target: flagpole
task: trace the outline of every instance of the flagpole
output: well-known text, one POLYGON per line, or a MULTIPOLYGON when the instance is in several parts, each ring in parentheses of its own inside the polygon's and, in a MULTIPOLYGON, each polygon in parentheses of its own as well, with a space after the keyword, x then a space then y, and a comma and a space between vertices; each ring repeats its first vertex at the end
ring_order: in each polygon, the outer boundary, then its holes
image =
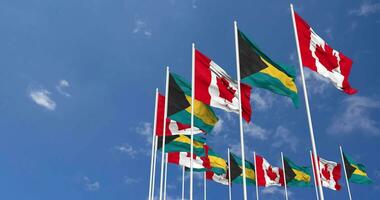
POLYGON ((206 178, 206 170, 204 173, 204 200, 208 199, 207 198, 207 186, 206 183, 207 185, 206 178))
MULTIPOLYGON (((312 122, 310 110, 309 105, 308 96, 304 74, 302 61, 300 49, 299 44, 298 36, 296 28, 295 18, 293 6, 294 5, 290 4, 294 30, 297 49, 299 62, 299 66, 301 74, 303 89, 304 93, 304 97, 306 108, 307 115, 309 128, 312 146, 313 153, 314 157, 313 158, 316 164, 317 162, 318 164, 318 159, 317 152, 314 135, 312 122)), ((321 184, 318 184, 319 193, 320 197, 321 200, 324 200, 323 190, 321 184)), ((319 167, 316 167, 317 181, 318 183, 322 182, 320 180, 320 172, 319 167)))
MULTIPOLYGON (((256 200, 259 200, 258 184, 257 172, 256 161, 256 153, 254 150, 253 154, 254 156, 254 160, 255 174, 256 192, 256 200)), ((242 161, 245 162, 245 161, 246 160, 242 161)))
POLYGON ((343 167, 345 175, 346 183, 349 196, 349 199, 352 200, 352 198, 350 188, 348 179, 345 165, 345 161, 343 155, 343 151, 341 146, 339 146, 340 150, 341 157, 343 165, 343 167))
POLYGON ((184 195, 185 191, 184 187, 185 188, 184 186, 185 182, 185 166, 183 166, 182 169, 182 200, 184 200, 184 195))
POLYGON ((190 200, 193 200, 193 156, 194 152, 193 145, 194 136, 193 132, 194 126, 194 108, 195 82, 195 45, 196 44, 192 43, 192 91, 191 98, 192 96, 191 105, 191 149, 190 147, 191 151, 190 157, 191 155, 190 164, 190 192, 189 190, 190 196, 190 200))
POLYGON ((232 193, 231 189, 232 185, 231 178, 231 169, 230 165, 231 166, 230 154, 230 150, 228 147, 228 175, 229 179, 228 177, 229 185, 228 183, 229 189, 229 200, 232 200, 232 193))
POLYGON ((167 197, 166 193, 167 185, 167 171, 168 161, 167 163, 168 159, 168 153, 165 153, 165 171, 164 186, 164 194, 163 199, 166 200, 166 195, 167 197))
POLYGON ((165 96, 165 102, 164 113, 163 128, 162 145, 161 164, 160 184, 160 191, 159 200, 163 200, 163 185, 164 173, 165 155, 165 147, 166 129, 167 110, 168 104, 168 97, 169 89, 168 91, 169 83, 169 68, 167 65, 166 72, 166 77, 165 96))
POLYGON ((242 161, 243 183, 243 192, 244 200, 247 200, 247 196, 246 177, 245 158, 244 137, 243 130, 242 111, 242 105, 241 101, 242 93, 241 95, 240 76, 240 62, 239 57, 238 38, 238 34, 237 23, 238 22, 234 21, 235 45, 236 58, 237 78, 238 87, 239 99, 239 113, 240 133, 241 153, 242 158, 243 162, 242 161))
POLYGON ((152 190, 153 184, 152 186, 153 172, 153 161, 154 163, 155 142, 156 124, 157 116, 158 92, 158 88, 156 88, 155 95, 155 104, 154 119, 153 126, 152 141, 151 158, 150 174, 149 185, 149 195, 148 199, 151 199, 152 194, 152 190))
POLYGON ((313 176, 314 178, 315 191, 317 199, 318 200, 319 200, 318 190, 317 187, 318 187, 317 184, 316 176, 314 168, 315 170, 315 168, 313 160, 312 152, 310 150, 310 158, 312 165, 313 176))
POLYGON ((283 171, 284 182, 285 192, 285 199, 288 200, 287 184, 286 179, 286 175, 284 161, 283 152, 281 152, 281 156, 283 171))
POLYGON ((151 200, 155 199, 154 198, 155 184, 156 169, 157 155, 157 150, 158 136, 155 136, 154 138, 155 143, 154 150, 155 148, 154 153, 154 157, 153 170, 152 185, 152 189, 151 198, 150 196, 151 200))

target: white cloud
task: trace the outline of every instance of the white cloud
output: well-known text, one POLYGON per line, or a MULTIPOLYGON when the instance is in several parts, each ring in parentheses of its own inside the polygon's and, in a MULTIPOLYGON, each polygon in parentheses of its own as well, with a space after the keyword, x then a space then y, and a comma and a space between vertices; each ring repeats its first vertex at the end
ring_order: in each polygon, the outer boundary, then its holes
POLYGON ((296 137, 293 135, 291 133, 288 129, 282 126, 278 126, 276 130, 274 136, 274 141, 272 144, 272 146, 277 148, 285 146, 288 147, 290 147, 291 150, 295 152, 299 141, 298 141, 297 137, 296 137))
POLYGON ((274 94, 268 91, 264 90, 255 90, 251 95, 251 102, 253 102, 253 111, 265 111, 272 107, 275 101, 275 96, 273 96, 277 94, 274 94))
MULTIPOLYGON (((261 190, 261 193, 264 195, 279 195, 283 196, 285 195, 285 191, 283 187, 279 187, 273 186, 271 187, 266 187, 261 190)), ((292 194, 288 189, 288 197, 292 195, 292 194)), ((279 198, 282 199, 284 198, 279 198)))
POLYGON ((216 125, 214 126, 213 131, 214 134, 217 135, 223 131, 223 126, 224 122, 223 119, 219 118, 219 119, 216 125))
POLYGON ((244 133, 251 137, 262 140, 266 140, 268 137, 270 133, 269 131, 253 123, 248 123, 250 124, 244 124, 244 133))
POLYGON ((60 80, 57 86, 56 87, 57 91, 62 95, 68 97, 72 96, 68 93, 64 91, 64 89, 70 87, 70 85, 68 81, 66 80, 60 80))
POLYGON ((141 178, 135 178, 129 177, 125 177, 124 180, 125 183, 128 184, 136 184, 141 182, 141 178))
POLYGON ((369 1, 363 1, 360 6, 359 8, 355 9, 349 11, 349 14, 353 14, 359 16, 367 16, 371 14, 374 14, 380 11, 380 3, 373 3, 369 1))
POLYGON ((54 111, 56 108, 56 103, 49 97, 50 93, 48 90, 41 88, 43 89, 31 89, 29 93, 30 98, 38 105, 43 107, 51 111, 54 111))
POLYGON ((131 31, 135 34, 141 33, 142 34, 146 36, 146 37, 150 37, 152 36, 152 32, 151 31, 148 27, 147 23, 141 19, 136 19, 135 21, 135 25, 133 31, 131 31))
POLYGON ((327 128, 328 133, 337 135, 350 133, 356 130, 361 133, 366 133, 374 135, 380 135, 379 122, 375 120, 371 117, 372 111, 380 109, 380 101, 372 99, 368 97, 359 96, 351 96, 345 99, 342 107, 333 118, 332 122, 328 129, 327 128))
MULTIPOLYGON (((304 69, 304 74, 308 91, 314 94, 323 94, 330 84, 328 80, 315 72, 312 71, 308 69, 304 69)), ((297 79, 300 85, 302 86, 302 80, 300 75, 297 79)))
POLYGON ((198 1, 196 0, 192 0, 192 8, 196 9, 198 7, 196 2, 198 1))
POLYGON ((153 132, 152 124, 148 122, 142 122, 136 127, 135 131, 139 134, 145 137, 149 144, 151 144, 152 140, 152 136, 153 132))
POLYGON ((83 176, 83 180, 85 185, 85 189, 89 191, 96 191, 100 189, 100 183, 97 181, 92 181, 89 177, 85 176, 84 178, 83 176))
POLYGON ((127 154, 129 157, 134 158, 135 158, 135 155, 139 152, 133 148, 134 147, 128 144, 122 144, 124 145, 116 146, 115 145, 115 149, 119 151, 121 153, 127 154))

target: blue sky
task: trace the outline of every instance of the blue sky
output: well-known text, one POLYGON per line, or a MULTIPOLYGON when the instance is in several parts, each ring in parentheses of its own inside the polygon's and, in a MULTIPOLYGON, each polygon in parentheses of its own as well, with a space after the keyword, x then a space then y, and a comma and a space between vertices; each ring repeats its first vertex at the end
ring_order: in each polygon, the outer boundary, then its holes
MULTIPOLYGON (((157 1, 151 0, 69 0, 61 1, 27 0, 0 0, 0 138, 0 198, 21 200, 68 199, 76 200, 121 199, 145 199, 148 192, 150 153, 149 137, 151 133, 154 107, 154 91, 157 86, 163 93, 166 65, 189 80, 191 76, 191 43, 195 42, 198 49, 210 57, 234 77, 236 77, 233 30, 233 20, 237 20, 241 30, 260 46, 262 50, 278 62, 297 66, 296 50, 288 2, 270 0, 266 1, 168 0, 157 1)), ((380 162, 378 154, 380 138, 380 106, 378 54, 380 27, 380 2, 367 0, 349 1, 325 1, 307 0, 293 2, 296 10, 329 44, 354 60, 350 79, 351 85, 359 90, 358 95, 348 96, 338 91, 329 83, 306 70, 308 88, 318 151, 323 158, 340 162, 338 145, 343 145, 346 153, 367 166, 369 175, 374 181, 373 186, 350 185, 354 199, 376 199, 380 194, 380 162)), ((285 97, 277 96, 260 89, 254 89, 252 94, 253 124, 245 125, 246 152, 251 160, 253 149, 274 165, 280 165, 280 151, 300 165, 309 165, 310 142, 303 100, 299 109, 295 109, 285 97)), ((238 115, 217 111, 220 121, 208 141, 217 153, 227 158, 227 146, 238 154, 239 144, 238 115)), ((168 196, 172 199, 180 198, 180 167, 169 165, 168 196)), ((212 199, 227 199, 227 187, 208 181, 208 197, 212 199)), ((291 199, 314 199, 314 189, 290 188, 291 199)), ((264 199, 283 199, 281 188, 260 188, 260 196, 264 199)), ((345 183, 342 178, 343 189, 339 192, 324 190, 327 199, 347 199, 345 183)), ((195 197, 199 200, 203 195, 201 177, 196 175, 195 197)), ((241 199, 242 191, 239 185, 233 186, 233 199, 241 199)), ((253 200, 255 189, 249 186, 249 197, 253 200)), ((304 94, 300 91, 301 101, 304 94)))

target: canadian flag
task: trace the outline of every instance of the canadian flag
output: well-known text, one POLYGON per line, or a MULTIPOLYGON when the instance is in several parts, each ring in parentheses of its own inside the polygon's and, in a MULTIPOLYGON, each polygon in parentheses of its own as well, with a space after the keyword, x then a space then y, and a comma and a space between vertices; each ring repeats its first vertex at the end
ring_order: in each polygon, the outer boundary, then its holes
MULTIPOLYGON (((232 79, 224 70, 213 61, 204 55, 199 51, 195 49, 195 98, 201 101, 210 106, 222 109, 229 112, 239 113, 239 101, 238 86, 237 82, 232 79)), ((250 95, 251 87, 241 83, 242 99, 241 101, 242 105, 243 118, 249 123, 251 116, 250 95)))
MULTIPOLYGON (((191 126, 189 125, 180 123, 171 119, 167 118, 166 121, 166 134, 167 136, 172 135, 180 135, 178 134, 190 135, 191 133, 191 126)), ((160 94, 158 96, 157 108, 156 119, 156 135, 159 136, 163 136, 163 128, 164 114, 165 100, 165 96, 164 96, 160 94)), ((204 132, 197 127, 193 127, 193 134, 196 134, 204 132)))
POLYGON ((271 186, 275 186, 273 185, 279 186, 283 186, 284 184, 284 177, 283 170, 280 168, 271 166, 268 161, 262 157, 258 155, 256 155, 256 170, 257 182, 259 186, 266 186, 264 187, 271 186))
POLYGON ((354 94, 358 91, 351 87, 349 83, 348 79, 351 69, 352 64, 352 60, 336 50, 332 48, 318 35, 314 31, 296 12, 294 12, 296 27, 299 43, 303 65, 318 73, 324 77, 328 79, 334 84, 336 88, 343 91, 348 94, 354 94))
POLYGON ((319 157, 318 156, 319 164, 320 176, 321 178, 322 186, 326 187, 333 190, 340 190, 341 188, 341 186, 338 181, 341 177, 341 164, 331 161, 326 160, 319 157))
MULTIPOLYGON (((171 163, 187 167, 188 168, 190 168, 191 157, 191 153, 189 152, 172 152, 168 153, 168 162, 171 163)), ((202 169, 206 168, 207 169, 211 168, 211 167, 205 158, 200 157, 193 154, 193 168, 196 169, 202 169)))
POLYGON ((229 185, 229 181, 226 174, 223 174, 219 175, 211 171, 206 171, 206 179, 215 181, 215 182, 225 185, 229 185))

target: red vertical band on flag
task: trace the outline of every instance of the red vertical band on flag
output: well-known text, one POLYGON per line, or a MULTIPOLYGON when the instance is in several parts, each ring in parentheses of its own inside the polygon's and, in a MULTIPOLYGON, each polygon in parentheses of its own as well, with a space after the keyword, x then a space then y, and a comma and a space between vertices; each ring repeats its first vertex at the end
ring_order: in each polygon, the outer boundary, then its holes
POLYGON ((256 155, 256 170, 255 168, 256 172, 256 180, 259 186, 266 186, 265 174, 263 166, 263 157, 256 155))
POLYGON ((158 96, 157 108, 156 119, 156 135, 159 136, 163 136, 163 126, 164 118, 165 100, 165 96, 160 94, 158 96))
POLYGON ((338 182, 341 177, 341 164, 338 163, 336 167, 334 167, 332 174, 333 174, 333 178, 336 183, 335 188, 336 190, 340 190, 341 189, 341 185, 338 183, 340 182, 338 182))
POLYGON ((241 95, 242 113, 243 117, 246 122, 250 122, 251 120, 251 116, 252 110, 250 102, 251 87, 249 85, 241 83, 240 86, 242 87, 240 87, 242 95, 241 95))
POLYGON ((209 93, 209 87, 211 83, 211 75, 210 64, 211 60, 199 51, 195 49, 195 76, 196 74, 195 83, 195 98, 207 104, 208 105, 210 105, 211 97, 209 93))

